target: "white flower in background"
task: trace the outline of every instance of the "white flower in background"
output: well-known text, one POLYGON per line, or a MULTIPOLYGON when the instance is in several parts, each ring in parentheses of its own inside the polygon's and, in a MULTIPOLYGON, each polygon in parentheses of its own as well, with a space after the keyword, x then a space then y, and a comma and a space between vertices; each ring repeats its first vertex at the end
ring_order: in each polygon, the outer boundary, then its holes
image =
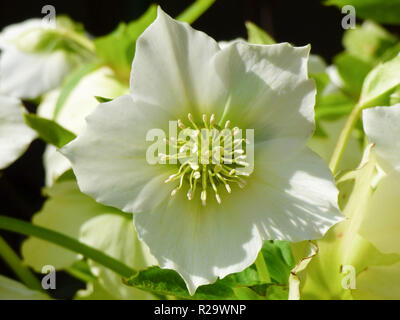
POLYGON ((25 124, 23 117, 25 110, 20 100, 15 98, 2 96, 0 94, 0 169, 3 169, 7 167, 24 153, 30 144, 36 137, 36 133, 25 124))
POLYGON ((81 190, 101 203, 113 206, 134 214, 134 221, 139 238, 146 243, 162 268, 174 269, 183 277, 191 294, 201 285, 210 283, 229 274, 243 270, 254 262, 265 239, 276 239, 294 241, 319 238, 334 224, 342 219, 337 204, 338 193, 329 170, 322 160, 305 146, 314 129, 315 87, 313 81, 308 79, 307 68, 309 47, 293 47, 286 43, 271 45, 251 45, 242 41, 234 42, 223 49, 210 37, 172 19, 159 9, 157 20, 141 35, 137 42, 131 77, 131 93, 99 106, 87 119, 87 125, 78 138, 60 150, 70 159, 81 190), (179 119, 185 126, 197 128, 219 127, 254 129, 255 148, 254 171, 249 177, 237 175, 237 171, 222 170, 219 165, 203 165, 196 167, 178 164, 150 164, 145 160, 149 142, 145 142, 148 131, 157 127, 168 133, 169 121, 179 119))
POLYGON ((90 47, 90 41, 83 36, 73 31, 73 23, 66 18, 61 17, 57 19, 57 29, 46 28, 40 19, 30 19, 23 22, 11 25, 3 29, 0 35, 0 93, 2 94, 25 99, 30 99, 35 98, 48 91, 59 86, 67 74, 88 55, 87 49, 83 45, 90 47))
POLYGON ((0 275, 0 300, 47 300, 51 298, 42 292, 32 290, 28 288, 23 284, 19 282, 9 278, 0 275))
MULTIPOLYGON (((329 77, 329 81, 319 93, 319 108, 323 109, 336 107, 338 109, 342 108, 346 106, 352 107, 355 103, 342 93, 340 88, 343 87, 343 82, 340 78, 337 68, 333 65, 327 66, 321 57, 314 55, 310 55, 308 69, 310 76, 321 74, 325 74, 329 77)), ((318 134, 314 133, 313 137, 309 140, 307 146, 316 153, 328 163, 337 144, 337 139, 347 120, 347 115, 329 117, 316 118, 317 124, 324 134, 318 134)), ((343 158, 339 166, 339 170, 348 170, 357 167, 361 159, 362 153, 362 148, 354 132, 348 142, 348 147, 344 150, 343 158)))
MULTIPOLYGON (((43 101, 39 106, 37 112, 39 116, 54 120, 65 128, 78 135, 83 129, 85 125, 85 118, 100 104, 95 97, 99 96, 112 99, 129 92, 129 88, 124 84, 118 81, 110 68, 106 67, 102 67, 94 71, 83 77, 72 91, 60 110, 56 114, 56 106, 60 93, 59 89, 54 90, 45 95, 43 101)), ((57 150, 54 146, 48 145, 44 154, 44 163, 46 175, 46 185, 49 186, 61 175, 66 171, 71 168, 70 162, 61 154, 57 150)))
MULTIPOLYGON (((79 191, 75 181, 70 180, 55 183, 51 188, 45 189, 45 194, 50 197, 39 212, 34 215, 33 220, 34 224, 57 231, 76 239, 105 253, 133 268, 139 270, 158 263, 150 254, 147 247, 142 243, 138 239, 130 218, 120 211, 114 208, 107 207, 97 203, 92 199, 79 191)), ((21 250, 24 262, 38 272, 41 272, 43 265, 52 265, 58 270, 66 269, 82 258, 80 255, 38 238, 30 237, 23 244, 21 250)), ((125 286, 121 280, 121 276, 95 262, 89 261, 89 265, 93 274, 97 277, 97 281, 94 285, 94 293, 98 294, 105 290, 111 297, 118 299, 146 299, 153 296, 136 288, 125 286)), ((85 295, 93 293, 90 285, 85 295)))
POLYGON ((395 253, 400 254, 400 124, 400 104, 389 107, 379 107, 363 110, 363 119, 364 129, 369 141, 375 144, 373 149, 377 160, 377 178, 380 180, 375 179, 376 188, 369 201, 361 227, 360 234, 375 245, 381 252, 388 253, 395 253))

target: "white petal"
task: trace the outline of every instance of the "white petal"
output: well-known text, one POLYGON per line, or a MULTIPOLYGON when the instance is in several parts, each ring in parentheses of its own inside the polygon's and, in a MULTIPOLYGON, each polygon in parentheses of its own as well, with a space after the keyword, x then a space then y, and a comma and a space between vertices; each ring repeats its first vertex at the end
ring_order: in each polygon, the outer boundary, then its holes
POLYGON ((52 90, 45 94, 44 94, 40 103, 37 108, 37 115, 44 118, 52 120, 54 119, 54 115, 56 107, 57 101, 59 97, 61 91, 60 87, 56 89, 52 90))
MULTIPOLYGON (((21 45, 28 47, 34 47, 38 42, 44 33, 51 32, 45 24, 42 19, 28 19, 28 20, 8 26, 0 33, 0 48, 2 52, 0 56, 0 93, 20 98, 27 99, 35 98, 48 91, 60 85, 66 75, 78 62, 81 58, 78 54, 59 50, 38 53, 26 52, 20 49, 21 45)), ((60 29, 53 32, 58 32, 63 33, 67 29, 73 27, 64 23, 60 23, 60 29)))
POLYGON ((219 208, 215 201, 211 202, 205 207, 195 203, 195 199, 191 201, 187 200, 185 192, 178 192, 168 203, 164 203, 153 211, 134 214, 134 221, 138 235, 150 248, 151 254, 155 256, 162 268, 175 269, 185 281, 190 294, 194 294, 198 286, 215 282, 218 277, 222 278, 227 275, 244 269, 253 263, 262 245, 262 241, 257 229, 245 217, 245 211, 240 214, 224 209, 225 203, 219 208))
POLYGON ((218 44, 221 49, 224 49, 229 46, 234 42, 241 40, 242 41, 247 41, 243 38, 238 37, 238 38, 232 40, 226 41, 219 41, 218 44))
POLYGON ((110 102, 100 104, 96 109, 87 119, 87 126, 81 135, 65 147, 61 151, 71 162, 81 190, 90 195, 99 202, 117 207, 126 212, 137 212, 155 207, 171 192, 170 186, 163 182, 176 171, 176 165, 150 165, 146 159, 147 147, 153 143, 146 142, 146 135, 150 129, 159 128, 168 133, 168 122, 171 116, 157 107, 135 99, 129 95, 124 95, 110 102))
MULTIPOLYGON (((136 270, 140 270, 152 265, 156 265, 157 261, 150 255, 147 248, 138 239, 131 219, 117 214, 103 214, 86 222, 82 227, 81 231, 80 240, 88 245, 98 249, 122 262, 136 270)), ((153 296, 141 290, 124 285, 121 280, 121 276, 98 264, 91 262, 91 267, 98 277, 103 287, 111 294, 120 299, 148 299, 153 296)))
POLYGON ((0 49, 5 49, 11 47, 15 47, 15 41, 21 36, 25 33, 35 29, 40 29, 43 25, 41 19, 34 18, 32 19, 28 19, 22 22, 13 24, 6 27, 1 31, 0 36, 0 49))
POLYGON ((254 180, 250 178, 248 186, 251 196, 250 202, 254 204, 255 218, 259 220, 260 231, 265 239, 276 239, 294 242, 321 238, 330 227, 343 219, 338 207, 338 191, 331 173, 323 160, 306 147, 302 147, 300 143, 291 139, 283 140, 278 140, 266 142, 258 146, 255 162, 254 180), (269 216, 266 223, 264 216, 269 216))
POLYGON ((380 165, 388 170, 387 165, 400 171, 400 125, 399 127, 400 119, 400 104, 389 107, 377 107, 363 110, 363 117, 364 129, 370 143, 375 143, 374 149, 378 157, 378 161, 380 165))
POLYGON ((47 187, 52 186, 55 181, 64 173, 68 170, 71 169, 71 165, 68 159, 59 152, 58 152, 57 148, 52 145, 47 145, 47 146, 43 155, 43 162, 45 170, 45 182, 47 187))
POLYGON ((0 93, 24 99, 28 99, 35 98, 44 93, 60 85, 63 79, 73 66, 73 63, 67 55, 60 50, 50 54, 38 54, 24 53, 15 48, 8 48, 1 53, 0 58, 0 93))
POLYGON ((84 119, 100 104, 95 97, 98 96, 113 99, 124 94, 129 92, 129 88, 124 84, 115 79, 115 75, 111 69, 107 67, 102 67, 90 73, 81 79, 79 83, 71 93, 60 111, 57 115, 55 119, 58 123, 74 133, 78 134, 82 131, 86 124, 84 119))
POLYGON ((36 137, 36 133, 24 123, 23 114, 25 111, 20 101, 14 98, 2 96, 0 94, 0 170, 8 166, 24 153, 32 141, 36 137))
POLYGON ((248 184, 242 189, 232 185, 232 195, 221 191, 222 204, 218 205, 214 198, 212 191, 208 191, 207 204, 204 208, 197 199, 188 201, 183 190, 150 212, 138 213, 134 215, 134 222, 139 236, 148 246, 162 267, 176 270, 184 279, 191 294, 201 285, 214 282, 218 277, 222 278, 228 274, 241 271, 253 263, 265 239, 274 239, 296 241, 320 238, 334 224, 342 220, 337 204, 338 193, 331 175, 323 161, 310 151, 302 146, 301 141, 281 140, 264 144, 262 153, 257 155, 254 175, 248 179, 248 184))
POLYGON ((159 106, 174 115, 171 119, 185 118, 190 111, 196 118, 200 119, 201 113, 215 113, 218 119, 223 109, 226 92, 223 84, 215 72, 213 65, 213 59, 216 53, 220 51, 218 44, 204 33, 192 29, 188 24, 175 21, 166 14, 159 7, 157 19, 145 30, 136 43, 136 50, 131 73, 131 90, 133 94, 143 100, 159 106))
POLYGON ((260 138, 283 137, 293 137, 306 140, 310 137, 314 129, 314 109, 316 89, 313 80, 308 79, 307 63, 310 47, 293 47, 287 43, 268 45, 254 45, 241 41, 236 41, 219 53, 215 60, 216 69, 226 86, 229 93, 225 106, 224 115, 220 123, 230 119, 233 124, 242 128, 255 129, 255 135, 260 138))

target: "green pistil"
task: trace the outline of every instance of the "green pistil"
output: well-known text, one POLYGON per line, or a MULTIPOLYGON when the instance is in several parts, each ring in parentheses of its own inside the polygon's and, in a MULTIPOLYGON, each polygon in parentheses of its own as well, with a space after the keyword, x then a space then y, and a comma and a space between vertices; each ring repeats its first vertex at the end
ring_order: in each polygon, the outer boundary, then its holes
POLYGON ((207 202, 207 190, 211 188, 215 195, 216 200, 220 205, 222 201, 219 190, 220 185, 224 187, 228 193, 231 193, 231 183, 236 183, 242 189, 246 183, 240 176, 244 174, 237 170, 237 168, 250 166, 246 161, 245 151, 242 147, 243 143, 248 143, 246 139, 234 139, 236 133, 238 132, 239 128, 229 129, 230 121, 226 121, 224 129, 230 130, 231 134, 227 134, 220 131, 215 126, 215 116, 213 113, 208 121, 207 115, 202 115, 202 121, 201 125, 195 122, 192 115, 188 113, 188 118, 190 125, 188 126, 179 119, 178 126, 181 130, 192 130, 189 141, 172 137, 165 139, 165 142, 176 149, 176 153, 168 155, 162 154, 158 156, 163 160, 179 160, 180 164, 177 172, 169 177, 165 182, 170 182, 179 181, 179 183, 171 192, 172 197, 182 188, 185 183, 188 183, 189 188, 187 192, 187 197, 190 201, 195 197, 197 185, 200 180, 201 187, 200 199, 204 207, 207 202), (221 145, 232 145, 233 150, 225 150, 221 145), (206 129, 204 137, 201 137, 200 132, 204 133, 201 129, 206 129), (220 144, 213 148, 214 143, 219 140, 220 144), (200 145, 201 141, 207 141, 209 144, 200 145))

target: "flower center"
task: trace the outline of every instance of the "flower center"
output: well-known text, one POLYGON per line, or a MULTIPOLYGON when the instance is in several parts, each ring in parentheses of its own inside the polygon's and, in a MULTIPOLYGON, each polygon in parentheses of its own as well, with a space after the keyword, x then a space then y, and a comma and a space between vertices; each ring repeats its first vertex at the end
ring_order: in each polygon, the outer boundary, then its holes
POLYGON ((171 191, 171 196, 173 196, 182 189, 183 185, 188 185, 187 198, 191 201, 199 192, 202 205, 206 205, 208 193, 212 190, 217 202, 221 203, 220 189, 226 189, 227 193, 231 193, 231 185, 236 184, 241 188, 245 187, 246 181, 241 177, 250 175, 245 169, 249 166, 246 155, 246 146, 250 142, 246 139, 242 138, 242 131, 237 127, 230 129, 230 121, 227 120, 223 128, 216 124, 215 117, 213 113, 209 119, 204 113, 202 117, 202 122, 195 122, 192 115, 189 112, 188 117, 189 122, 185 123, 179 119, 177 122, 177 137, 170 136, 166 141, 168 146, 169 154, 158 154, 161 160, 177 164, 177 172, 169 177, 165 182, 168 183, 175 183, 178 185, 171 191))

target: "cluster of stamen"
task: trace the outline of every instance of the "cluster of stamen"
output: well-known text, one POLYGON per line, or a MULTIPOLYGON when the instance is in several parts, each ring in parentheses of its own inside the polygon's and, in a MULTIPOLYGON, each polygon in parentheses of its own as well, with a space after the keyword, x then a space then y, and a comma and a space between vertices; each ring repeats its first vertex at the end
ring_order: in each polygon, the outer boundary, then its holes
POLYGON ((226 121, 223 129, 215 123, 215 116, 213 113, 208 121, 206 114, 202 115, 202 123, 199 124, 195 122, 192 115, 188 113, 189 126, 179 119, 177 123, 179 132, 184 133, 185 139, 178 135, 179 138, 173 137, 169 137, 166 141, 169 147, 169 154, 159 154, 161 161, 175 161, 178 165, 178 171, 167 179, 165 183, 176 182, 177 186, 171 191, 171 197, 178 193, 186 183, 188 184, 187 199, 192 200, 195 196, 196 192, 200 189, 200 200, 205 207, 207 200, 207 194, 211 186, 215 196, 216 200, 220 205, 221 201, 220 188, 224 188, 228 193, 232 192, 231 185, 236 184, 241 188, 245 187, 246 181, 241 177, 249 175, 243 169, 249 166, 246 160, 245 146, 248 141, 240 136, 237 138, 240 129, 237 127, 230 129, 230 120, 226 121))

